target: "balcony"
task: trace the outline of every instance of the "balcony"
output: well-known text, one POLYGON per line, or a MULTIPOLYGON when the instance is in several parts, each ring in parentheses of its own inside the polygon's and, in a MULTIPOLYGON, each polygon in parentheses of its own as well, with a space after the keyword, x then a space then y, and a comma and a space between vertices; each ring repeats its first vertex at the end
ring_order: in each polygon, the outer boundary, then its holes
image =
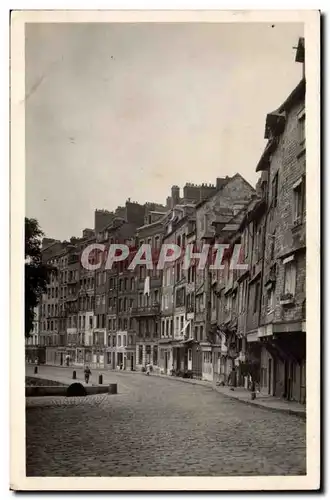
MULTIPOLYGON (((162 285, 162 281, 160 277, 150 277, 150 289, 159 288, 161 288, 162 285)), ((140 290, 144 290, 145 280, 146 279, 139 279, 137 286, 137 289, 140 290)))
POLYGON ((136 307, 132 308, 131 316, 133 317, 150 316, 154 316, 159 314, 160 312, 160 304, 154 304, 151 306, 146 306, 136 307))
POLYGON ((285 306, 290 306, 294 304, 294 298, 293 294, 289 293, 285 293, 287 294, 282 294, 280 297, 280 305, 285 306))
POLYGON ((65 300, 67 301, 65 302, 69 302, 76 301, 78 298, 78 294, 76 293, 74 294, 68 295, 65 300))

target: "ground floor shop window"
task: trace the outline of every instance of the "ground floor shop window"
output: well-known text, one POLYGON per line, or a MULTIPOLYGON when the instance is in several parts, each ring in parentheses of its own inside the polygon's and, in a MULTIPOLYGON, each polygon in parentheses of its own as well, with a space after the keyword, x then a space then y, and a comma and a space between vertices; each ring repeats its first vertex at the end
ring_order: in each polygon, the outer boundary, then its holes
POLYGON ((212 353, 210 352, 204 352, 204 363, 212 363, 212 353))
POLYGON ((150 364, 151 362, 151 347, 152 346, 148 345, 146 347, 146 364, 150 364))

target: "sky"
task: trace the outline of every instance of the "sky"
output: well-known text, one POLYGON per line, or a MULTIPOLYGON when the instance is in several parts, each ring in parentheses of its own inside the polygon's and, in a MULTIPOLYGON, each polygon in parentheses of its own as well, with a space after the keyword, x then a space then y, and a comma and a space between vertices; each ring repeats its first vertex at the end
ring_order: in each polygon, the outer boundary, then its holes
POLYGON ((303 24, 229 23, 179 23, 175 24, 123 23, 42 23, 26 25, 25 65, 26 173, 26 215, 37 219, 46 236, 63 240, 80 234, 85 227, 93 228, 95 208, 112 210, 129 199, 139 202, 153 201, 164 204, 173 184, 183 187, 185 183, 215 183, 216 178, 239 173, 254 186, 258 178, 255 168, 265 146, 264 131, 266 114, 276 109, 292 91, 302 77, 302 65, 295 62, 295 47, 303 31, 303 24))

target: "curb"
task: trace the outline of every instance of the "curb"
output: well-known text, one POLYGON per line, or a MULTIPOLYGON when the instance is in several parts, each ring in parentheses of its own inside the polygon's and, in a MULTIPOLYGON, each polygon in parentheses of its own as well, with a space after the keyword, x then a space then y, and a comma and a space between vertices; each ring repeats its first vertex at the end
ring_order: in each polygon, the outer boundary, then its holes
POLYGON ((216 387, 212 387, 217 393, 223 395, 223 396, 228 398, 250 406, 253 406, 267 410, 277 412, 289 414, 297 416, 306 420, 306 412, 301 412, 293 409, 289 409, 273 407, 265 405, 261 403, 241 399, 222 392, 218 391, 216 387))

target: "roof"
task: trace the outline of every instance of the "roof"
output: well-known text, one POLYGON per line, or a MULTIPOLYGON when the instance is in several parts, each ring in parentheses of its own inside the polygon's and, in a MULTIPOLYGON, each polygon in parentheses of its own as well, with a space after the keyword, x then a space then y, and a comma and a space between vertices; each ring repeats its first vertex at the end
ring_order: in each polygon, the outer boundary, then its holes
POLYGON ((210 194, 210 196, 196 204, 196 209, 201 207, 202 206, 216 195, 235 177, 240 174, 235 174, 235 176, 233 177, 229 177, 228 179, 224 179, 219 189, 218 189, 214 192, 210 194))
MULTIPOLYGON (((293 90, 290 94, 277 110, 267 114, 265 128, 265 132, 264 137, 269 139, 258 163, 256 168, 256 172, 261 171, 267 169, 267 163, 271 154, 276 150, 278 144, 277 137, 271 137, 270 133, 270 126, 273 124, 278 125, 278 124, 292 108, 297 102, 304 100, 306 87, 306 81, 304 77, 293 90)), ((278 132, 282 133, 285 127, 279 127, 278 132)))
POLYGON ((215 196, 221 192, 224 188, 226 186, 232 181, 235 179, 240 178, 254 191, 255 191, 255 189, 240 173, 236 173, 235 175, 226 179, 224 179, 224 181, 218 190, 210 195, 210 196, 196 205, 196 209, 200 208, 202 206, 212 199, 215 196))

